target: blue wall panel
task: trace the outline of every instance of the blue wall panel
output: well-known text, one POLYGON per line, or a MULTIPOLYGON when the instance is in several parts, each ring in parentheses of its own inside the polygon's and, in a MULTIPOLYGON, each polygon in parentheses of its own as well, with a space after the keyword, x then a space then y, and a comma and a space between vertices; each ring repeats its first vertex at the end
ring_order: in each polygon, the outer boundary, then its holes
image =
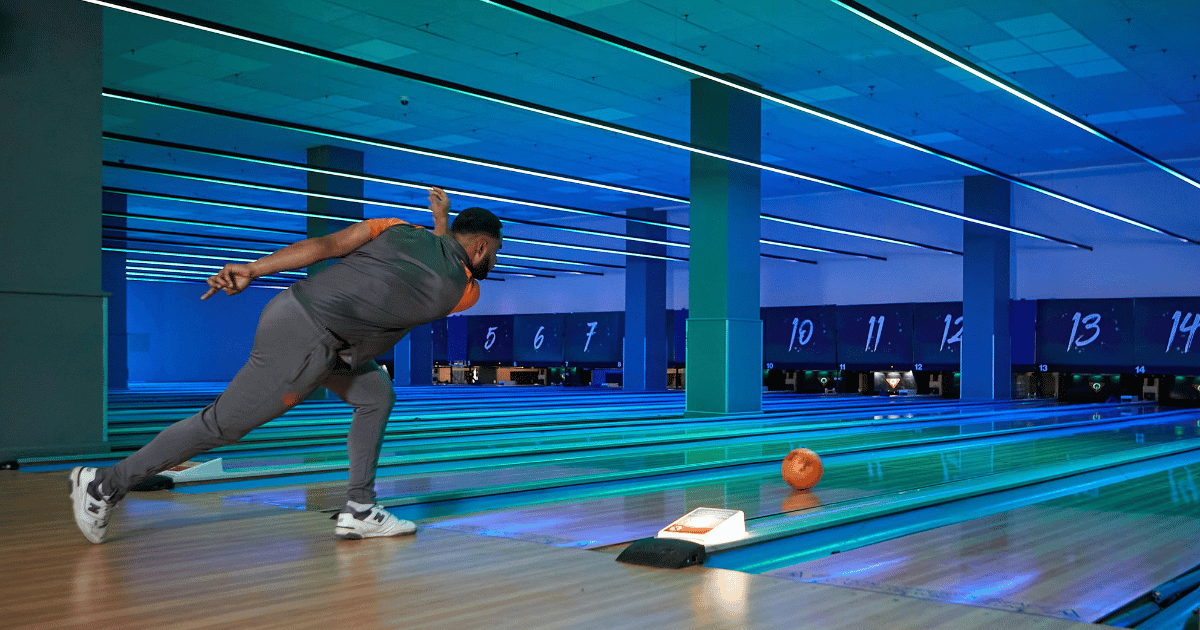
POLYGON ((267 302, 279 294, 279 290, 253 287, 236 296, 216 295, 204 302, 199 299, 205 289, 204 285, 193 284, 129 281, 127 285, 127 327, 129 334, 129 378, 131 382, 228 382, 248 359, 260 314, 267 302))

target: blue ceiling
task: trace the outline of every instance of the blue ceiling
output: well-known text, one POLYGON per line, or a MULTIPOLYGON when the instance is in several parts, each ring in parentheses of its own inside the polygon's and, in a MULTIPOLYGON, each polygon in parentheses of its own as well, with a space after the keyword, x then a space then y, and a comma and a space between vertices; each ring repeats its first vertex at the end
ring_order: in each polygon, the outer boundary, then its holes
MULTIPOLYGON (((742 77, 773 91, 1006 173, 1020 175, 1125 164, 1150 171, 1133 155, 1030 106, 826 0, 674 0, 533 0, 532 6, 713 70, 742 77)), ((689 153, 397 77, 106 8, 104 15, 104 86, 119 90, 686 198, 689 187, 689 153)), ((480 0, 154 0, 148 5, 441 79, 688 142, 691 74, 480 0)), ((1196 176, 1200 145, 1200 45, 1194 35, 1200 3, 1166 2, 987 0, 889 0, 868 5, 893 21, 1144 151, 1196 176)), ((105 98, 105 131, 302 163, 310 146, 329 143, 363 151, 368 174, 606 212, 646 206, 679 208, 678 203, 341 140, 220 116, 105 98)), ((762 109, 762 162, 903 196, 907 185, 956 180, 975 171, 768 102, 762 109)), ((303 189, 304 172, 131 142, 105 142, 105 160, 303 189)), ((910 225, 895 229, 878 220, 879 209, 896 205, 867 197, 806 219, 958 249, 962 238, 957 222, 912 210, 910 225)), ((303 210, 303 197, 107 167, 103 182, 111 187, 303 210)), ((130 196, 129 213, 303 231, 302 217, 130 196)), ((1194 238, 1200 237, 1194 210, 1200 191, 1163 173, 1166 204, 1147 202, 1109 208, 1194 238)), ((504 217, 623 232, 623 221, 459 197, 456 206, 485 205, 504 217)), ((887 256, 908 248, 850 237, 763 223, 763 237, 887 256)), ((1121 238, 1128 227, 1109 219, 1094 223, 1100 233, 1073 234, 1070 220, 1022 227, 1074 240, 1121 238)), ((830 188, 766 172, 762 176, 763 199, 818 193, 830 188)), ((621 249, 619 241, 512 224, 507 234, 621 249)), ((514 243, 506 252, 621 264, 621 257, 514 243)), ((366 198, 424 205, 421 191, 368 182, 366 198)), ((151 227, 219 238, 231 230, 130 222, 131 226, 151 227)), ((364 213, 426 222, 429 215, 368 205, 364 213)), ((765 246, 763 251, 824 261, 840 257, 765 246)), ((1090 203, 1124 204, 1122 200, 1071 191, 1090 203)), ((287 241, 295 236, 260 234, 264 238, 287 241)), ((686 223, 686 211, 671 214, 686 223)))

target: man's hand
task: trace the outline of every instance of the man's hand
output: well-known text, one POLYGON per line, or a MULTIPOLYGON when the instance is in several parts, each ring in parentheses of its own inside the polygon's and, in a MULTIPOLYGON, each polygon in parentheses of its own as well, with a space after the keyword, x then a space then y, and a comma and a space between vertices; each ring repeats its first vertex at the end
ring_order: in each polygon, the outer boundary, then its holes
POLYGON ((447 232, 449 225, 449 215, 450 203, 447 195, 440 187, 431 187, 429 191, 429 206, 434 218, 434 228, 433 233, 440 236, 447 232))
POLYGON ((205 300, 223 289, 230 296, 238 294, 248 287, 255 276, 249 265, 229 263, 225 265, 218 273, 209 277, 207 281, 210 288, 200 299, 205 300))

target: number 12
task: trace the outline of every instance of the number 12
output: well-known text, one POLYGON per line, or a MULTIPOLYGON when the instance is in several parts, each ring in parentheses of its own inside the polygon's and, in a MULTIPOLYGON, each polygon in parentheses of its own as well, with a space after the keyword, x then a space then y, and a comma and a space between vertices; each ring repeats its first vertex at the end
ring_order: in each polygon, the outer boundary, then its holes
MULTIPOLYGON (((963 330, 961 327, 952 337, 948 337, 952 321, 952 315, 947 313, 944 320, 945 324, 941 345, 939 351, 943 350, 947 344, 961 343, 963 330)), ((953 325, 961 325, 963 322, 963 316, 959 316, 956 320, 953 320, 953 325)))

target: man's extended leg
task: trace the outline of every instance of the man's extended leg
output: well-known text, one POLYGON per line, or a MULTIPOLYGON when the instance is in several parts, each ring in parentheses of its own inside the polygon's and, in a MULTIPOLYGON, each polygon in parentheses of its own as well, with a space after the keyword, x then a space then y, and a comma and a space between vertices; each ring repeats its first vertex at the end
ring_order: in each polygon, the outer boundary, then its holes
POLYGON ((389 415, 395 400, 395 395, 390 378, 373 361, 351 371, 338 369, 322 384, 355 409, 347 443, 349 460, 348 504, 339 515, 335 533, 340 536, 353 539, 407 534, 416 531, 415 525, 409 521, 399 519, 375 504, 376 496, 374 488, 377 465, 389 415))
POLYGON ((372 361, 354 370, 337 369, 321 384, 355 409, 347 441, 349 467, 348 500, 362 504, 373 504, 376 497, 374 486, 376 470, 389 415, 394 405, 395 395, 391 380, 376 362, 372 361))
POLYGON ((284 292, 270 302, 261 315, 250 358, 217 400, 193 416, 167 427, 147 445, 110 468, 77 470, 71 473, 77 523, 92 542, 102 541, 107 520, 106 506, 96 506, 97 499, 109 505, 121 499, 134 485, 147 478, 215 447, 235 442, 251 430, 280 415, 310 394, 332 371, 341 342, 311 320, 290 292, 284 292))

